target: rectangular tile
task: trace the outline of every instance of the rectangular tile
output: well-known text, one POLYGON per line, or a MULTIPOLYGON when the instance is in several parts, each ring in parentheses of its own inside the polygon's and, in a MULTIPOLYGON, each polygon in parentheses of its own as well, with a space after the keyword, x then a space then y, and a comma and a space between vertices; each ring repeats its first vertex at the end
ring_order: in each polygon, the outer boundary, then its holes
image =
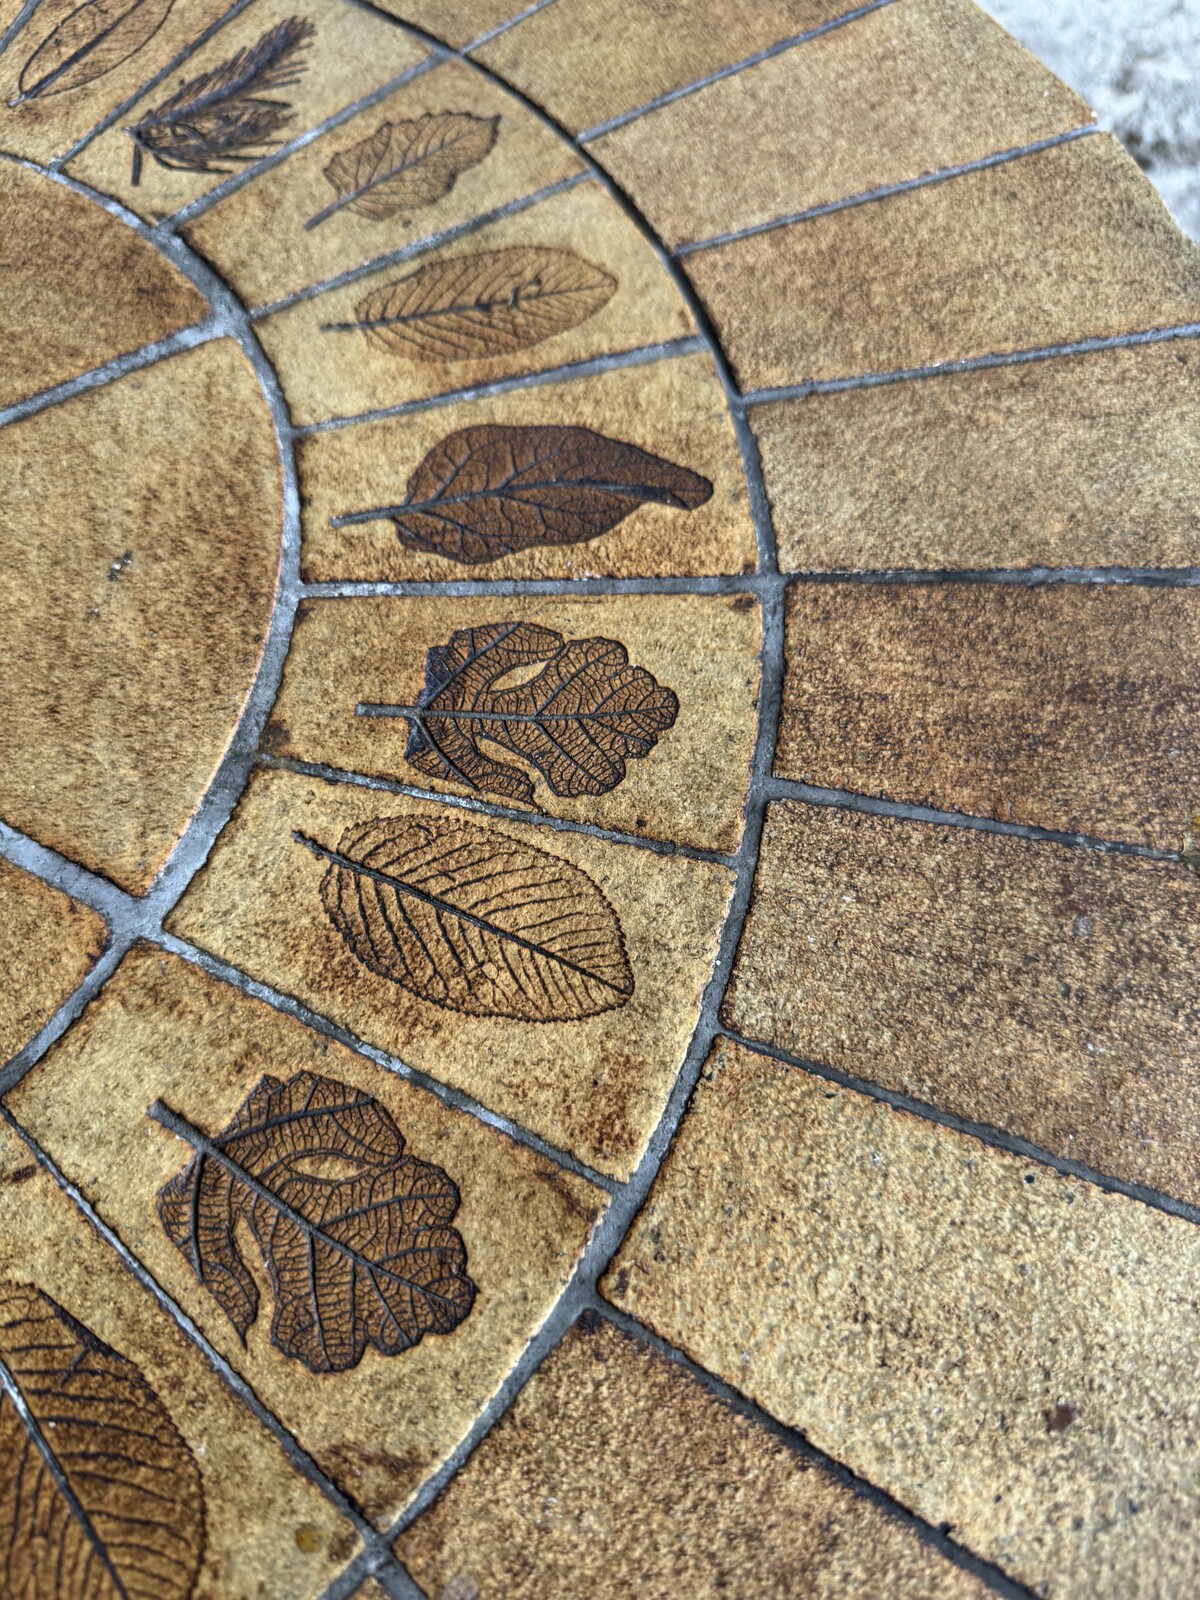
POLYGON ((1200 1192, 1193 1152, 1200 1130, 1200 1097, 1195 1088, 1199 1013, 1192 974, 1200 947, 1200 881, 1179 864, 792 804, 770 807, 754 894, 723 1016, 737 1031, 984 1124, 1004 1128, 1061 1157, 1196 1203, 1200 1192))
POLYGON ((1192 1225, 996 1150, 726 1043, 710 1059, 663 1171, 604 1285, 605 1293, 833 1456, 1038 1594, 1074 1599, 1185 1594, 1200 1557, 1191 1485, 1200 1464, 1194 1373, 1199 1353, 1200 1239, 1192 1225))
POLYGON ((0 860, 0 971, 5 975, 0 990, 0 1066, 25 1047, 89 973, 108 942, 106 924, 96 913, 10 863, 0 860))

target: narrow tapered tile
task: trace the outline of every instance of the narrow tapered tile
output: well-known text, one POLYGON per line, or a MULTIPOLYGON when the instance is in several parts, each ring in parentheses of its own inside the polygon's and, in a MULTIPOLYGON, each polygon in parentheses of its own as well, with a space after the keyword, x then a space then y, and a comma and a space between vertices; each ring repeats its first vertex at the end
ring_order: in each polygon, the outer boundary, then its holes
POLYGON ((103 951, 108 933, 100 916, 19 868, 0 860, 0 970, 5 974, 0 993, 0 1065, 26 1046, 86 977, 103 951))

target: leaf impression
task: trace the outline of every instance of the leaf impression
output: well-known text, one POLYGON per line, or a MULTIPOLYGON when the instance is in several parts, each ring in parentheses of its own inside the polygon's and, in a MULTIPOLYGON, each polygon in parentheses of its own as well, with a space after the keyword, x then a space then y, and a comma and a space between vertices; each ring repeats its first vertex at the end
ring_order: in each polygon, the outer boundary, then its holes
POLYGON ((568 249, 518 246, 435 261, 398 280, 377 287, 356 304, 354 322, 323 325, 322 331, 359 330, 371 345, 422 362, 451 362, 511 353, 533 345, 580 324, 603 308, 618 289, 617 279, 568 249))
POLYGON ((576 1020, 623 1006, 635 989, 619 919, 600 889, 583 870, 549 852, 479 825, 411 817, 372 819, 345 829, 335 851, 298 833, 295 839, 329 863, 320 887, 325 913, 352 955, 370 971, 441 1007, 469 1015, 543 1023, 576 1020))
POLYGON ((270 1337, 274 1349, 319 1374, 352 1370, 370 1346, 385 1356, 399 1355, 429 1334, 448 1334, 469 1314, 476 1290, 467 1274, 465 1242, 450 1224, 459 1206, 459 1190, 443 1170, 405 1154, 405 1141, 387 1109, 360 1088, 303 1071, 284 1082, 267 1074, 258 1081, 225 1129, 211 1140, 188 1128, 196 1150, 188 1165, 159 1191, 157 1206, 162 1227, 244 1341, 258 1314, 259 1291, 236 1238, 237 1223, 246 1223, 260 1253, 274 1300, 270 1337))
POLYGON ((482 425, 453 432, 432 449, 408 479, 406 502, 332 518, 332 527, 385 518, 393 521, 401 544, 474 566, 537 546, 563 546, 589 541, 610 531, 640 506, 651 503, 692 512, 712 498, 712 483, 703 476, 632 445, 582 427, 547 425, 482 425))
POLYGON ((76 90, 115 69, 141 50, 159 30, 172 8, 173 0, 85 0, 59 21, 24 62, 18 81, 18 96, 7 104, 13 108, 28 100, 76 90))
POLYGON ((305 222, 305 231, 313 229, 344 208, 373 221, 387 220, 403 209, 429 205, 449 192, 463 172, 483 161, 495 144, 500 117, 480 118, 468 113, 424 113, 420 118, 382 122, 374 133, 335 155, 323 171, 338 198, 305 222))
POLYGON ((410 726, 404 758, 420 772, 523 803, 533 803, 534 785, 522 768, 492 759, 480 745, 485 741, 517 756, 541 773, 554 795, 573 797, 608 793, 624 779, 627 760, 645 758, 678 715, 678 698, 644 669, 630 665, 624 645, 604 637, 568 641, 558 632, 522 620, 459 630, 426 653, 425 686, 414 707, 361 704, 356 712, 369 716, 405 716, 410 726), (545 663, 536 675, 508 688, 502 682, 510 673, 545 663))
POLYGON ((131 1361, 116 1353, 38 1288, 0 1281, 0 1565, 5 1595, 30 1600, 135 1600, 188 1600, 200 1569, 204 1548, 203 1483, 194 1457, 159 1398, 131 1361))
POLYGON ((272 146, 291 119, 290 102, 268 98, 271 93, 295 85, 307 63, 298 58, 316 34, 310 20, 292 15, 264 32, 254 44, 242 49, 211 70, 181 84, 176 93, 125 130, 133 142, 131 183, 139 184, 144 155, 164 168, 221 174, 235 169, 224 163, 252 161, 272 146))

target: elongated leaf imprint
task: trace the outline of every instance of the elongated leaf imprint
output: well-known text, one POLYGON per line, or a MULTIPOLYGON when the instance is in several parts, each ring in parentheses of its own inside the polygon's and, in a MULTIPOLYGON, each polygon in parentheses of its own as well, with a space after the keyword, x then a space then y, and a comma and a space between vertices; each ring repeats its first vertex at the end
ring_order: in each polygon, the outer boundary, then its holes
POLYGON ((267 98, 268 94, 294 85, 307 64, 299 56, 315 35, 315 27, 306 18, 291 16, 264 32, 254 44, 234 54, 215 68, 181 84, 175 94, 126 129, 134 144, 131 182, 138 184, 144 154, 165 168, 210 173, 234 171, 227 163, 253 160, 270 148, 292 117, 289 102, 267 98))
POLYGON ((468 1316, 475 1296, 461 1236, 450 1225, 459 1205, 459 1191, 443 1170, 404 1154, 405 1141, 387 1110, 365 1092, 337 1080, 302 1072, 285 1081, 262 1076, 222 1133, 203 1143, 186 1167, 158 1193, 161 1225, 243 1339, 258 1314, 258 1290, 234 1234, 243 1221, 257 1243, 275 1301, 270 1336, 275 1348, 317 1373, 343 1372, 357 1365, 369 1345, 389 1357, 413 1347, 426 1333, 447 1334, 468 1316))
POLYGON ((449 362, 506 354, 531 346, 581 323, 601 309, 618 289, 617 279, 567 249, 512 247, 435 261, 402 278, 374 289, 355 306, 355 322, 325 325, 326 332, 358 328, 371 344, 421 362, 449 362))
POLYGON ((346 829, 335 850, 297 834, 296 839, 330 862, 321 885, 321 901, 330 920, 355 958, 371 971, 442 1007, 475 1016, 506 1017, 529 1022, 570 1021, 625 1005, 635 991, 618 916, 594 882, 576 866, 548 852, 495 831, 467 823, 398 817, 371 820, 346 829))
POLYGON ((174 0, 85 0, 57 23, 25 61, 18 80, 19 95, 9 105, 78 89, 118 67, 144 47, 165 22, 174 0))
POLYGON ((649 755, 661 733, 673 725, 678 711, 677 697, 644 669, 630 665, 624 645, 604 637, 568 641, 558 632, 527 622, 514 621, 455 631, 448 642, 427 651, 424 689, 413 707, 359 706, 362 715, 405 715, 411 727, 404 757, 421 772, 521 802, 532 803, 535 787, 525 772, 510 763, 495 761, 480 747, 483 740, 516 755, 540 772, 554 794, 564 796, 600 795, 614 789, 625 777, 626 761, 649 755), (505 688, 505 676, 544 662, 537 675, 505 688))
POLYGON ((204 1492, 196 1461, 158 1396, 130 1360, 116 1353, 37 1288, 0 1281, 0 1593, 15 1600, 188 1600, 201 1565, 204 1546, 204 1492))
POLYGON ((500 117, 480 118, 467 113, 427 113, 416 119, 382 122, 372 135, 336 154, 323 171, 338 198, 304 224, 306 231, 314 228, 343 208, 374 221, 387 220, 403 209, 428 205, 447 194, 464 171, 484 160, 495 144, 500 117))

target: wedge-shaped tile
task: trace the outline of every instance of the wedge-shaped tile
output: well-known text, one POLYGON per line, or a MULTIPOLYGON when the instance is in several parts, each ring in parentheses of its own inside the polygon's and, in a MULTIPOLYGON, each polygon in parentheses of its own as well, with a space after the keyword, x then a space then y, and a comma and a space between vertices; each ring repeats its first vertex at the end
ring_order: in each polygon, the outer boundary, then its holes
POLYGON ((232 340, 207 344, 8 426, 0 435, 0 477, 12 490, 0 506, 0 543, 7 581, 0 588, 0 696, 7 710, 0 727, 0 812, 11 824, 137 893, 146 889, 198 805, 230 738, 256 671, 274 599, 282 515, 280 471, 271 420, 252 370, 232 340))
POLYGON ((731 874, 721 866, 660 855, 582 835, 486 818, 281 772, 256 774, 235 818, 170 921, 173 930, 400 1057, 606 1171, 625 1176, 633 1169, 659 1117, 695 1023, 730 891, 731 874))
POLYGON ((5 357, 0 383, 0 406, 11 405, 202 320, 209 308, 201 295, 146 242, 91 201, 63 186, 13 164, 0 162, 0 207, 6 223, 0 231, 0 276, 5 286, 0 318, 5 357))
POLYGON ((1200 251, 1179 232, 1153 188, 1113 138, 1097 134, 874 202, 831 213, 688 256, 682 263, 705 302, 744 390, 895 370, 1194 321, 1200 311, 1200 251))
POLYGON ((1200 1554, 1190 1486, 1200 1454, 1195 1398, 1200 1240, 1191 1224, 1025 1161, 731 1045, 715 1050, 656 1187, 603 1287, 606 1294, 860 1474, 1040 1595, 1147 1599, 1187 1591, 1200 1554))
POLYGON ((303 568, 309 580, 631 576, 737 573, 754 569, 755 542, 741 461, 720 384, 707 354, 675 358, 307 435, 296 444, 302 494, 303 568), (641 468, 641 486, 622 480, 603 493, 595 482, 595 462, 610 471, 613 457, 625 454, 641 468), (458 502, 456 489, 435 476, 449 449, 457 452, 451 475, 493 493, 458 502), (459 505, 466 507, 475 539, 470 545, 444 536, 457 525, 459 505), (521 463, 497 450, 507 437, 523 447, 521 463), (415 501, 434 517, 418 520, 411 510, 415 501), (555 513, 551 526, 537 522, 542 508, 555 513), (527 473, 541 488, 524 488, 519 472, 527 473), (529 471, 539 455, 550 470, 529 471))
POLYGON ((788 599, 785 684, 775 771, 783 778, 1102 838, 1178 850, 1200 793, 1200 750, 1194 730, 1200 717, 1200 594, 1190 589, 1084 586, 817 584, 791 589, 788 599))
MULTIPOLYGON (((117 199, 151 222, 161 220, 259 159, 390 80, 421 59, 424 49, 398 28, 366 10, 348 7, 337 0, 255 0, 183 63, 169 78, 147 90, 107 131, 88 144, 67 169, 72 176, 117 199)), ((259 234, 259 249, 270 252, 270 243, 259 234)))
POLYGON ((566 817, 727 853, 738 845, 753 746, 761 627, 756 603, 750 597, 628 596, 609 599, 355 599, 305 602, 298 619, 283 682, 263 743, 272 754, 566 817))
POLYGON ((344 1492, 385 1526, 431 1470, 458 1443, 560 1293, 607 1199, 604 1192, 327 1039, 172 957, 138 947, 102 994, 8 1104, 105 1218, 344 1492), (147 1113, 181 1118, 218 1153, 206 1155, 147 1113), (177 1227, 184 1190, 193 1198, 196 1229, 177 1227), (430 1320, 442 1296, 453 1297, 453 1313, 430 1320), (344 1341, 351 1329, 364 1336, 361 1350, 344 1341), (426 1270, 434 1254, 441 1258, 441 1276, 426 1270))
POLYGON ((1183 866, 989 834, 786 804, 770 808, 754 896, 723 1014, 735 1030, 981 1123, 1007 1129, 1062 1157, 1196 1203, 1200 1190, 1193 1153, 1200 1128, 1200 1096, 1194 1088, 1199 1012, 1192 975, 1200 945, 1200 882, 1183 866))
POLYGON ((635 1594, 647 1600, 670 1600, 683 1594, 707 1600, 734 1593, 778 1600, 801 1593, 819 1600, 883 1592, 900 1600, 984 1600, 985 1589, 898 1524, 724 1403, 678 1366, 591 1312, 581 1318, 449 1488, 398 1541, 397 1552, 426 1594, 516 1600, 585 1590, 603 1600, 635 1594))
MULTIPOLYGON (((291 1467, 276 1442, 229 1390, 164 1309, 109 1248, 10 1130, 0 1127, 0 1370, 0 1486, 6 1511, 0 1542, 7 1592, 29 1596, 152 1595, 158 1600, 225 1600, 244 1593, 280 1600, 319 1596, 356 1551, 358 1537, 321 1492, 291 1467), (24 1415, 11 1402, 13 1388, 23 1397, 24 1415)), ((76 1115, 91 1117, 81 1097, 76 1115)))
POLYGON ((619 128, 589 147, 671 246, 721 235, 1056 135, 1093 120, 1087 107, 969 0, 904 0, 773 57, 619 128), (853 136, 847 138, 847 108, 852 106, 853 136), (802 132, 795 112, 803 106, 802 132))
POLYGON ((467 45, 484 34, 507 23, 528 8, 519 0, 388 0, 378 8, 404 21, 421 27, 452 46, 459 47, 467 45))
POLYGON ((185 228, 186 237, 233 285, 246 304, 259 307, 523 197, 581 170, 578 156, 514 97, 461 63, 447 62, 365 109, 229 195, 185 228))
POLYGON ((0 861, 0 970, 5 974, 0 993, 0 1065, 22 1049, 91 971, 108 939, 104 922, 94 912, 6 861, 0 861))
POLYGON ((1191 566, 1200 555, 1200 488, 1194 475, 1177 469, 1200 445, 1197 404, 1200 357, 1191 341, 1167 342, 812 396, 753 408, 749 417, 759 443, 781 563, 785 570, 1147 566, 1191 566))
POLYGON ((596 183, 587 181, 418 257, 401 261, 265 318, 257 328, 280 377, 296 423, 360 412, 571 362, 686 336, 693 331, 685 303, 637 230, 596 183))

